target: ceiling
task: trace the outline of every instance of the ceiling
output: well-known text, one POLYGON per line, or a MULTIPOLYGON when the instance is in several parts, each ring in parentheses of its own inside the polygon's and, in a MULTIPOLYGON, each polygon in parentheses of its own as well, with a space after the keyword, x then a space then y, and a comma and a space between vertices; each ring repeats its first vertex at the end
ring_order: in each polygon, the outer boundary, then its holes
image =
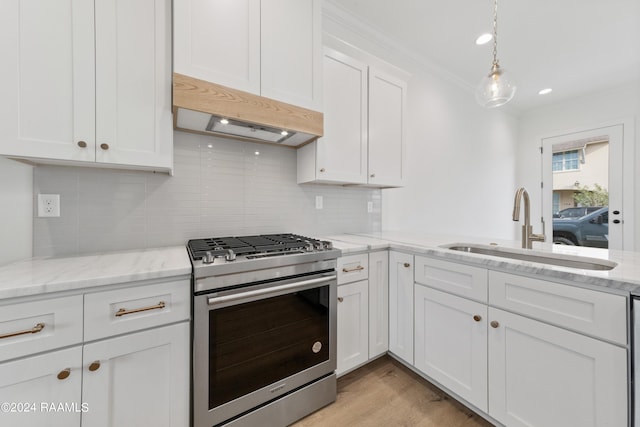
MULTIPOLYGON (((516 112, 523 113, 535 108, 635 81, 640 80, 640 0, 500 0, 498 12, 498 57, 501 67, 509 72, 517 87, 516 94, 509 107, 516 112), (538 90, 551 87, 554 91, 547 95, 538 95, 538 90)), ((334 4, 438 68, 444 70, 470 88, 477 86, 483 76, 489 72, 492 62, 492 43, 477 47, 475 40, 480 34, 492 31, 493 0, 329 0, 334 4)))

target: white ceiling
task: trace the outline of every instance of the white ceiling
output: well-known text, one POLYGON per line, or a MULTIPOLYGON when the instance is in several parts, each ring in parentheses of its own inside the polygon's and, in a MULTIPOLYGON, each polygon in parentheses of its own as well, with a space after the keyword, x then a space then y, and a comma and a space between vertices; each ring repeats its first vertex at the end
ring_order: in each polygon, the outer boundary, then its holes
MULTIPOLYGON (((501 67, 507 70, 517 85, 517 91, 510 108, 522 113, 537 107, 612 87, 640 79, 640 0, 499 0, 498 19, 498 57, 501 67), (553 88, 553 93, 544 96, 538 95, 538 91, 548 87, 553 88)), ((481 34, 492 30, 493 0, 328 0, 334 4, 436 66, 442 68, 469 87, 475 87, 489 70, 492 62, 492 43, 482 46, 475 46, 475 39, 481 34)))

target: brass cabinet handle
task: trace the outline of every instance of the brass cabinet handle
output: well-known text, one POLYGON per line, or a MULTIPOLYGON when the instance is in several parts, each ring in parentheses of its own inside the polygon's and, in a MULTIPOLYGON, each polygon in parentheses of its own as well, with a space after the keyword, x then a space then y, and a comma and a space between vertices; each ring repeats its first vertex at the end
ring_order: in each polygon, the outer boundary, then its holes
POLYGON ((28 334, 33 334, 41 332, 44 328, 45 327, 45 323, 40 322, 42 323, 37 323, 33 328, 21 331, 9 333, 1 335, 0 334, 0 339, 13 337, 28 334))
POLYGON ((364 267, 359 265, 357 267, 350 269, 344 268, 341 270, 345 273, 347 273, 351 272, 364 270, 364 267))
POLYGON ((343 302, 344 300, 344 298, 342 297, 338 297, 338 302, 343 302))
POLYGON ((373 178, 375 177, 375 173, 373 174, 371 174, 370 177, 373 178))
POLYGON ((100 148, 104 150, 108 150, 109 149, 109 145, 106 143, 102 143, 101 145, 100 143, 100 148))
POLYGON ((474 315, 473 318, 474 321, 479 322, 483 319, 482 318, 480 315, 474 315))
POLYGON ((408 268, 412 265, 409 263, 405 263, 402 265, 406 268, 408 268))
POLYGON ((499 326, 499 322, 498 322, 494 320, 495 321, 491 321, 490 324, 492 328, 498 328, 499 326))
POLYGON ((320 171, 321 172, 325 172, 325 168, 321 168, 320 171))
POLYGON ((91 363, 88 368, 89 371, 93 372, 99 369, 101 365, 99 360, 98 360, 91 363))
POLYGON ((63 380, 69 377, 70 375, 70 368, 66 368, 58 373, 57 376, 57 377, 59 380, 63 380))
POLYGON ((80 148, 85 148, 87 147, 87 143, 85 141, 81 140, 82 141, 78 141, 77 144, 80 148))
POLYGON ((123 308, 119 309, 115 314, 116 317, 118 317, 135 313, 152 310, 159 309, 164 309, 165 307, 165 301, 161 301, 156 305, 141 308, 133 309, 127 310, 129 309, 123 308))

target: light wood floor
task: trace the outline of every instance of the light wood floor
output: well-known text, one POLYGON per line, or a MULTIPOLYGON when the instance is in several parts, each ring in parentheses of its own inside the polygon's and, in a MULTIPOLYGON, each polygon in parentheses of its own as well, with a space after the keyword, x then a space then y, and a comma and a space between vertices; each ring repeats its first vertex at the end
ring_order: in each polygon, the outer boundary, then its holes
POLYGON ((390 357, 385 356, 355 371, 345 375, 338 380, 338 393, 336 402, 306 417, 293 425, 293 427, 339 427, 344 426, 383 427, 488 427, 492 425, 390 357))

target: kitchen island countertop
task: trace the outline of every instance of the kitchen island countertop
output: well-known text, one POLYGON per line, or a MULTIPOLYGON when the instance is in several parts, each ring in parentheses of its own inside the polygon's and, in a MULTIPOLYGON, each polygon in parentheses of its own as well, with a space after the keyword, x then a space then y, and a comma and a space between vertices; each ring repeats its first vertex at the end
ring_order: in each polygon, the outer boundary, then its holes
POLYGON ((324 238, 333 242, 335 247, 342 250, 344 254, 384 249, 390 249, 439 258, 455 262, 461 262, 487 268, 526 274, 543 276, 549 280, 558 280, 567 281, 595 289, 640 295, 640 252, 622 251, 534 242, 532 251, 547 254, 569 255, 595 258, 612 261, 619 265, 608 271, 586 270, 504 258, 500 257, 455 251, 440 247, 447 244, 464 243, 487 245, 518 250, 525 252, 530 250, 522 249, 519 241, 484 238, 479 238, 396 231, 384 231, 376 233, 362 233, 325 236, 324 238))

